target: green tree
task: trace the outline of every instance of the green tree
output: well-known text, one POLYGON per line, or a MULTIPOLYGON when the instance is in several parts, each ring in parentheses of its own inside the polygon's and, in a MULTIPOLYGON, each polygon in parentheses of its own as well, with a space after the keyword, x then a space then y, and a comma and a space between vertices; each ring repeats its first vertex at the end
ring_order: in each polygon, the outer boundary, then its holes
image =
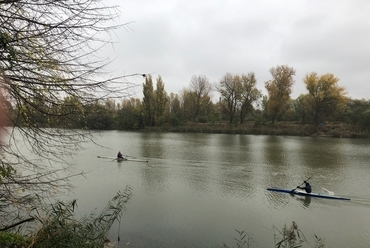
POLYGON ((169 95, 169 105, 170 109, 169 118, 169 122, 172 126, 176 126, 180 125, 181 121, 181 107, 180 100, 178 94, 174 94, 172 91, 169 95))
POLYGON ((308 115, 309 114, 307 102, 307 95, 302 94, 300 95, 299 95, 297 99, 295 99, 292 103, 292 107, 299 121, 303 124, 307 121, 308 115))
POLYGON ((308 91, 307 101, 309 108, 310 114, 312 115, 314 124, 317 126, 320 122, 326 120, 329 116, 335 119, 337 115, 341 115, 344 112, 346 104, 348 100, 346 96, 345 88, 338 85, 339 79, 332 74, 325 74, 320 76, 315 72, 305 75, 304 82, 308 91))
POLYGON ((143 96, 144 94, 143 100, 142 107, 143 105, 144 121, 145 125, 154 126, 155 124, 155 117, 154 119, 155 111, 155 98, 153 84, 152 77, 151 75, 147 75, 145 79, 145 83, 143 85, 143 96))
POLYGON ((368 114, 370 111, 370 100, 360 99, 361 100, 353 99, 349 99, 346 110, 344 114, 345 118, 345 121, 350 124, 357 125, 363 129, 368 130, 370 130, 370 119, 368 118, 368 114))
POLYGON ((158 76, 156 80, 155 101, 155 121, 157 126, 160 126, 165 123, 169 113, 169 100, 166 92, 164 87, 164 83, 162 77, 158 76))
MULTIPOLYGON (((85 109, 81 101, 81 99, 75 96, 69 96, 65 98, 64 99, 64 100, 60 106, 58 106, 56 110, 59 116, 56 123, 50 123, 50 127, 73 128, 86 128, 86 120, 85 109)), ((50 119, 55 121, 55 117, 50 119)))
POLYGON ((181 92, 181 98, 180 102, 181 106, 181 119, 187 121, 189 121, 193 120, 193 115, 195 107, 195 94, 188 89, 186 88, 184 88, 181 92))
POLYGON ((363 117, 361 123, 362 126, 365 131, 366 129, 368 133, 370 129, 370 108, 366 110, 363 113, 363 117))
POLYGON ((181 108, 180 102, 178 94, 174 94, 172 91, 169 96, 170 109, 170 113, 176 115, 180 114, 181 108))
POLYGON ((84 110, 86 114, 86 127, 91 130, 108 130, 113 128, 114 122, 114 118, 111 112, 109 112, 104 103, 98 102, 100 101, 95 101, 95 102, 84 105, 84 110))
POLYGON ((118 128, 123 130, 130 129, 135 129, 142 128, 144 127, 143 118, 141 112, 141 102, 139 99, 131 98, 129 99, 124 99, 122 103, 122 107, 118 112, 118 128))
POLYGON ((271 118, 273 124, 279 115, 281 114, 290 98, 290 95, 292 91, 292 87, 294 82, 293 76, 295 75, 295 70, 287 65, 283 65, 274 67, 269 70, 272 76, 272 80, 265 82, 265 87, 268 91, 268 95, 267 112, 271 118))

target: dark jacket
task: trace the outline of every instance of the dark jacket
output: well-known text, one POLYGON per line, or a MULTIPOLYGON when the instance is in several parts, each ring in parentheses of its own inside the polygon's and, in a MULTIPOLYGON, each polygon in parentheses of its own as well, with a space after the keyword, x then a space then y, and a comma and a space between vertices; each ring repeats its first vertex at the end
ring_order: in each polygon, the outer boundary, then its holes
POLYGON ((300 189, 304 189, 307 193, 311 193, 312 191, 311 185, 307 182, 305 182, 305 186, 303 187, 297 187, 300 189))

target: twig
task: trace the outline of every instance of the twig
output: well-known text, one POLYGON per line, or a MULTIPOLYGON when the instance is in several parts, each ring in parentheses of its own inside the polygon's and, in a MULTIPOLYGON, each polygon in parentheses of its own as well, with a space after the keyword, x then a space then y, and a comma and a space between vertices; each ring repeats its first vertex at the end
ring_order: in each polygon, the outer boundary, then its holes
POLYGON ((13 224, 0 229, 0 231, 4 231, 19 225, 25 223, 25 222, 29 222, 35 220, 35 219, 34 217, 30 217, 30 218, 23 220, 17 223, 15 223, 13 224))

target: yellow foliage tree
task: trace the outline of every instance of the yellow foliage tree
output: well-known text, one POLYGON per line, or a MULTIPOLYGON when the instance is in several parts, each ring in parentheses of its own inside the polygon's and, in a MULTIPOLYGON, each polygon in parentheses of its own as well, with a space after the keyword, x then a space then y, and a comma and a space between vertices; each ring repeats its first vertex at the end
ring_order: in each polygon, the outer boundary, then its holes
POLYGON ((265 88, 267 89, 269 97, 267 104, 267 113, 271 116, 273 125, 277 117, 281 114, 289 100, 290 100, 290 96, 294 82, 293 76, 295 75, 295 70, 287 65, 283 65, 281 66, 274 67, 269 70, 273 78, 274 79, 265 82, 265 88))
POLYGON ((307 101, 310 113, 313 117, 314 123, 317 126, 320 122, 325 120, 329 117, 335 119, 338 115, 342 114, 345 108, 348 98, 347 99, 346 94, 345 88, 338 85, 339 78, 337 78, 332 74, 328 73, 320 76, 317 73, 313 72, 305 76, 304 82, 308 91, 307 101))

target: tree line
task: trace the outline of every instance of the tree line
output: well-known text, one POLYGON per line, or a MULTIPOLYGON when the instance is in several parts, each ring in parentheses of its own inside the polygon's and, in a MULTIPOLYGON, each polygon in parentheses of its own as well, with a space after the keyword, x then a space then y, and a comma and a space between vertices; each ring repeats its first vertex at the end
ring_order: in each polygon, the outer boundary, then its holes
POLYGON ((321 123, 330 122, 341 122, 357 126, 363 130, 369 130, 370 124, 370 101, 363 99, 359 100, 347 97, 345 88, 338 84, 339 79, 331 73, 320 75, 314 72, 307 74, 303 80, 307 90, 306 94, 301 94, 295 99, 290 98, 294 82, 295 69, 286 65, 279 65, 270 69, 271 79, 264 84, 268 95, 263 95, 261 90, 257 88, 257 81, 254 73, 240 74, 227 73, 213 86, 205 75, 194 75, 191 79, 188 87, 186 87, 178 94, 166 92, 164 80, 160 75, 154 80, 151 75, 144 75, 145 81, 142 86, 143 98, 141 99, 132 97, 121 100, 115 98, 99 99, 92 101, 85 101, 77 96, 66 96, 58 105, 50 106, 48 98, 36 98, 30 99, 28 105, 21 105, 14 109, 11 103, 7 104, 8 112, 15 115, 31 105, 33 110, 27 112, 32 122, 25 118, 20 119, 18 124, 25 126, 54 127, 76 129, 111 130, 132 130, 150 127, 177 126, 184 125, 188 123, 209 123, 224 122, 232 124, 242 124, 248 121, 258 123, 292 122, 317 126, 321 123), (213 102, 211 96, 213 91, 219 92, 220 97, 217 102, 213 102))

